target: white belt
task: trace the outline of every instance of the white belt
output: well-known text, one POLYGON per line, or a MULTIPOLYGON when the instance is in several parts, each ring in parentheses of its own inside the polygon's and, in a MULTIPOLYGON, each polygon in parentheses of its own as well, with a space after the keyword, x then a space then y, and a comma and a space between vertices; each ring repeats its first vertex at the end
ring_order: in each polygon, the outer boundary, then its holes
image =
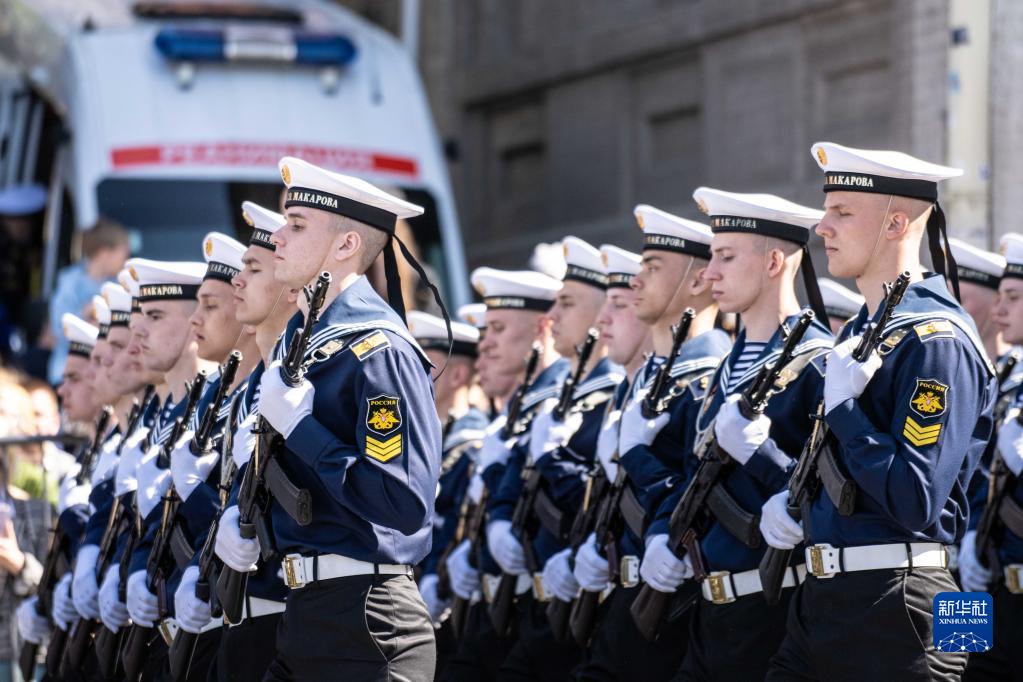
POLYGON ((298 589, 312 582, 361 575, 412 575, 411 566, 400 564, 376 564, 362 561, 339 555, 327 554, 307 557, 297 554, 288 554, 282 561, 285 584, 292 589, 298 589))
MULTIPOLYGON (((737 598, 762 592, 763 588, 758 569, 754 569, 736 573, 725 571, 717 571, 709 573, 701 583, 702 594, 705 600, 715 604, 724 604, 734 602, 737 598)), ((786 568, 782 588, 793 587, 805 580, 806 572, 806 567, 802 564, 786 568)))
POLYGON ((804 549, 808 572, 818 578, 832 578, 836 573, 885 569, 936 567, 945 569, 948 564, 948 551, 941 543, 919 543, 885 544, 837 548, 824 543, 809 546, 804 549))
MULTIPOLYGON (((482 574, 482 590, 484 599, 488 603, 492 602, 497 593, 503 574, 491 575, 493 574, 482 574)), ((518 596, 530 591, 533 587, 533 579, 532 575, 527 573, 516 576, 515 594, 518 596)))
MULTIPOLYGON (((168 646, 172 644, 180 628, 174 619, 169 618, 160 622, 157 626, 157 630, 168 646)), ((221 616, 212 620, 201 629, 199 634, 203 634, 210 631, 217 629, 223 626, 224 620, 221 616)))
POLYGON ((250 618, 254 618, 281 613, 285 612, 286 604, 287 603, 283 602, 248 596, 243 600, 243 609, 238 623, 229 623, 230 628, 239 625, 250 618))

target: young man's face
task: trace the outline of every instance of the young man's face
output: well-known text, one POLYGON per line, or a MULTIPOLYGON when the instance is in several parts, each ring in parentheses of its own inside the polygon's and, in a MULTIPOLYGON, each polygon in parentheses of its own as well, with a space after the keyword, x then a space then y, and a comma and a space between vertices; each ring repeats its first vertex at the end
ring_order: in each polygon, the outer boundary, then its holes
POLYGON ((735 233, 714 234, 711 247, 712 255, 710 263, 704 274, 704 278, 711 283, 712 297, 723 313, 741 313, 750 308, 757 299, 763 287, 766 263, 765 256, 766 244, 764 236, 735 233))
POLYGON ((1023 343, 1023 279, 1012 277, 1002 278, 999 288, 998 301, 994 310, 994 321, 1002 331, 1004 342, 1014 345, 1023 343))
POLYGON ((966 311, 973 319, 978 329, 982 329, 990 318, 998 300, 998 291, 973 282, 960 281, 960 303, 966 311))
POLYGON ((175 300, 156 300, 141 303, 142 314, 137 327, 132 329, 138 336, 140 345, 142 365, 149 371, 165 373, 172 368, 186 349, 187 344, 193 341, 192 330, 189 320, 197 305, 195 301, 175 300))
POLYGON ((292 207, 287 210, 287 223, 273 234, 272 240, 276 247, 274 254, 274 277, 277 282, 292 288, 298 288, 310 284, 324 267, 327 256, 332 251, 337 232, 333 226, 334 215, 323 211, 302 207, 292 207))
POLYGON ((122 326, 113 326, 107 336, 109 350, 104 363, 104 368, 108 382, 118 398, 124 396, 132 394, 141 388, 145 383, 143 374, 140 368, 135 368, 135 359, 129 351, 132 335, 128 327, 122 326))
POLYGON ((271 315, 275 305, 282 305, 284 285, 275 280, 274 251, 258 246, 249 246, 242 256, 243 268, 232 281, 234 289, 235 318, 242 324, 257 325, 262 323, 271 315))
POLYGON ((71 421, 80 422, 87 422, 93 418, 99 406, 94 400, 92 388, 87 380, 87 376, 91 359, 77 355, 69 355, 66 362, 62 382, 58 390, 66 415, 71 421))
POLYGON ((200 287, 197 295, 198 303, 189 320, 197 343, 198 354, 201 359, 222 363, 237 343, 241 334, 242 324, 236 319, 233 287, 228 283, 214 279, 206 279, 200 287))
POLYGON ((634 301, 636 294, 632 289, 617 287, 608 289, 605 302, 597 319, 602 339, 607 347, 609 359, 618 364, 625 365, 629 363, 642 346, 649 333, 649 327, 638 320, 634 301))
POLYGON ((829 273, 834 277, 855 278, 865 272, 887 217, 888 196, 861 192, 836 191, 827 193, 824 205, 825 214, 816 228, 816 233, 823 238, 829 273))
POLYGON ((596 288, 580 282, 570 280, 563 283, 562 289, 558 292, 553 306, 548 314, 552 322, 552 333, 556 352, 565 357, 573 357, 577 346, 585 340, 588 330, 594 325, 604 300, 604 292, 596 288))
POLYGON ((479 355, 486 358, 484 365, 487 378, 493 387, 509 382, 516 384, 522 379, 525 361, 531 352, 532 344, 538 337, 542 314, 534 311, 507 309, 494 309, 487 312, 486 333, 478 348, 479 355))
POLYGON ((112 404, 118 397, 110 384, 104 365, 109 359, 109 345, 106 338, 98 338, 96 343, 91 353, 85 377, 93 392, 93 401, 98 405, 112 404))
POLYGON ((642 266, 639 272, 631 278, 631 286, 634 292, 634 303, 636 311, 636 317, 646 325, 651 325, 681 306, 685 301, 685 297, 679 293, 681 279, 695 273, 686 273, 687 269, 692 269, 691 256, 666 251, 648 250, 643 252, 642 266))

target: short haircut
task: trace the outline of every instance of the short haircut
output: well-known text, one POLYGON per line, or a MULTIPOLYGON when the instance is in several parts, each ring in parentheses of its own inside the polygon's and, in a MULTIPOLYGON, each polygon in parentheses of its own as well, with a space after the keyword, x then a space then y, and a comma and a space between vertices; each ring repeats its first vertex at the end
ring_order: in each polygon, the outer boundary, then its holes
POLYGON ((122 225, 108 218, 100 217, 96 224, 89 230, 82 233, 82 255, 86 258, 92 258, 102 250, 120 248, 129 248, 129 235, 122 225))
POLYGON ((353 219, 342 216, 336 216, 336 226, 339 231, 352 231, 359 234, 363 245, 357 265, 358 274, 362 275, 366 273, 386 246, 391 235, 384 231, 353 219))

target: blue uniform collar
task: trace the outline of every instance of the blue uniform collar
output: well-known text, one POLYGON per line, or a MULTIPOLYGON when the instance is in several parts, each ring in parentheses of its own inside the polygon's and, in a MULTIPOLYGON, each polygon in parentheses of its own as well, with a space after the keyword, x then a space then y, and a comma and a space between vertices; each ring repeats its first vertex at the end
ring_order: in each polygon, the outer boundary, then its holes
MULTIPOLYGON (((785 342, 782 336, 782 328, 780 324, 754 362, 746 369, 736 387, 738 389, 754 379, 765 365, 776 360, 780 354, 785 342)), ((830 332, 819 319, 815 318, 796 349, 795 356, 819 348, 830 348, 833 344, 833 338, 830 332)), ((732 368, 744 349, 746 337, 746 331, 744 327, 740 332, 726 360, 722 365, 718 375, 717 389, 724 397, 728 384, 732 368)), ((797 313, 787 317, 783 323, 786 328, 792 329, 801 314, 797 313)))

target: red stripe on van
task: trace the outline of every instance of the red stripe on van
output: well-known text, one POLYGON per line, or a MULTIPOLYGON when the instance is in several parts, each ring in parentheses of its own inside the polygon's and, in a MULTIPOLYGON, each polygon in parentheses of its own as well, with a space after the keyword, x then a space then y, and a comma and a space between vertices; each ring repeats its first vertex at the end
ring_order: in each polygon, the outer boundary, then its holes
POLYGON ((149 166, 231 166, 248 167, 275 166, 282 156, 295 156, 324 167, 340 171, 362 172, 374 172, 416 178, 419 172, 417 160, 412 158, 348 148, 293 144, 235 143, 223 142, 164 145, 152 145, 118 148, 111 150, 111 160, 113 168, 119 170, 149 166))

